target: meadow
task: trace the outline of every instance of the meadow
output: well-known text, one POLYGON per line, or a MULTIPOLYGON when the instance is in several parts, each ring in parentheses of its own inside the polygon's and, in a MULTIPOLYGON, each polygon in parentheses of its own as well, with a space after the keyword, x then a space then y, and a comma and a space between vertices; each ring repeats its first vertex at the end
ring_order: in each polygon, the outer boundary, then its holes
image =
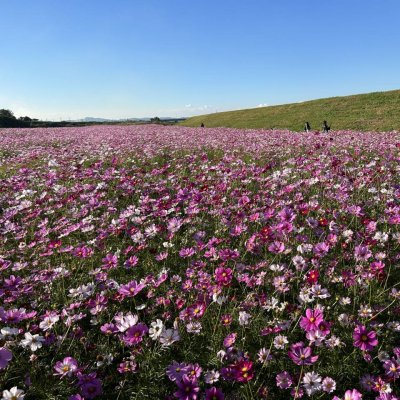
POLYGON ((290 129, 296 131, 303 130, 305 122, 308 121, 315 130, 321 129, 323 120, 327 120, 332 129, 337 130, 377 131, 385 131, 400 130, 400 116, 398 111, 400 106, 400 90, 389 91, 325 98, 288 104, 266 106, 240 110, 221 112, 191 117, 179 124, 186 126, 199 127, 203 122, 206 127, 261 128, 290 129))
POLYGON ((0 395, 4 399, 97 399, 242 400, 260 399, 399 400, 400 396, 400 134, 346 131, 298 133, 283 131, 147 126, 97 126, 70 128, 0 130, 0 395))

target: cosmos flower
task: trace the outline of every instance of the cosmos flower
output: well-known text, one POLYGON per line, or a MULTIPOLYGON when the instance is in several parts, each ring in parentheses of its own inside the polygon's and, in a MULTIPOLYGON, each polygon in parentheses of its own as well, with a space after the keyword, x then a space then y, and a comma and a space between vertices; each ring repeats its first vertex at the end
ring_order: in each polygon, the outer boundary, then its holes
POLYGON ((370 332, 366 327, 362 325, 358 325, 354 330, 353 335, 354 342, 354 346, 355 346, 359 348, 363 351, 369 351, 373 349, 378 343, 377 337, 375 332, 371 330, 370 332))
POLYGON ((142 342, 144 335, 147 334, 149 330, 148 330, 147 326, 143 323, 139 323, 139 324, 132 326, 126 330, 124 335, 123 337, 123 341, 127 346, 131 346, 136 345, 142 342))
POLYGON ((160 336, 160 341, 164 347, 168 347, 172 345, 174 343, 180 340, 180 336, 177 330, 173 329, 165 329, 160 336))
POLYGON ((306 316, 305 316, 301 318, 300 323, 301 328, 308 332, 312 330, 317 330, 321 322, 323 322, 323 313, 321 310, 317 309, 314 310, 308 309, 306 311, 306 316))
POLYGON ((287 389, 291 387, 293 383, 293 381, 291 375, 286 371, 284 371, 276 375, 276 385, 281 389, 287 389))
POLYGON ((0 370, 5 369, 11 360, 13 356, 11 351, 5 347, 0 347, 0 370))
POLYGON ((242 360, 233 366, 233 371, 234 377, 236 381, 244 383, 249 381, 253 378, 254 374, 253 367, 253 363, 250 361, 242 360))
POLYGON ((21 346, 25 347, 25 348, 29 347, 32 352, 34 352, 42 347, 44 341, 45 341, 44 337, 41 336, 37 334, 32 335, 31 333, 27 332, 24 335, 25 338, 20 342, 21 346))
POLYGON ((162 321, 160 319, 156 319, 158 320, 154 321, 150 324, 149 333, 149 337, 153 339, 153 340, 157 340, 161 335, 164 329, 164 325, 162 321))
POLYGON ((232 280, 232 271, 230 268, 226 268, 220 267, 215 270, 215 279, 218 285, 219 284, 225 286, 229 285, 232 280))
POLYGON ((312 355, 312 349, 309 347, 304 347, 304 343, 302 342, 298 342, 298 343, 291 345, 288 354, 290 358, 295 364, 300 365, 312 365, 318 360, 319 356, 317 355, 312 355))
POLYGON ((313 372, 306 372, 304 376, 302 382, 303 382, 303 386, 306 392, 309 396, 311 396, 318 392, 322 389, 321 381, 322 379, 320 375, 312 371, 313 372))
POLYGON ((142 283, 138 283, 134 280, 124 285, 121 285, 118 291, 120 294, 126 297, 133 297, 137 295, 138 293, 144 289, 146 285, 142 283))
POLYGON ((190 380, 187 376, 183 376, 183 377, 181 381, 177 381, 178 390, 174 393, 174 396, 179 400, 197 400, 200 389, 198 386, 196 381, 190 380))
POLYGON ((54 369, 56 371, 55 375, 60 375, 60 379, 66 376, 70 377, 71 376, 78 370, 78 364, 76 360, 71 357, 67 357, 62 360, 64 361, 59 361, 55 364, 54 369))
POLYGON ((212 388, 206 389, 205 396, 205 400, 224 400, 225 398, 224 393, 219 389, 215 387, 210 387, 212 388))
POLYGON ((25 397, 24 391, 20 389, 19 390, 16 386, 14 387, 13 387, 9 390, 4 390, 2 393, 2 399, 0 400, 23 400, 25 397))

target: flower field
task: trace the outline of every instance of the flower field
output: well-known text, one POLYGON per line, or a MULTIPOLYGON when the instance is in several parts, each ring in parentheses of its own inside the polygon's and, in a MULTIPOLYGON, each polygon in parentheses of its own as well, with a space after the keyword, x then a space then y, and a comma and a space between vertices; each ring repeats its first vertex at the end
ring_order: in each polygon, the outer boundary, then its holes
POLYGON ((43 129, 0 129, 0 399, 132 399, 229 400, 272 399, 399 400, 400 394, 400 133, 333 132, 329 134, 225 129, 208 129, 146 125, 43 129))

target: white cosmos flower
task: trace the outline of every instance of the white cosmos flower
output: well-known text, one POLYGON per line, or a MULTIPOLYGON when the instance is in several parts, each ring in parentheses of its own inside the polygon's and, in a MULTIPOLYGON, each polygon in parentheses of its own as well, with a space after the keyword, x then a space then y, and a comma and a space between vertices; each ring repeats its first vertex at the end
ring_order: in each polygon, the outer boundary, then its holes
POLYGON ((166 329, 168 330, 164 330, 160 337, 160 342, 162 343, 163 347, 167 347, 174 343, 175 342, 180 340, 180 337, 178 331, 174 329, 166 329))
POLYGON ((221 305, 226 302, 227 302, 228 298, 227 296, 219 296, 219 295, 214 293, 213 296, 213 301, 220 305, 221 305))
POLYGON ((241 326, 248 325, 251 315, 245 311, 241 311, 240 313, 239 311, 239 323, 241 326))
POLYGON ((186 325, 186 329, 188 333, 192 333, 197 334, 201 332, 202 326, 200 322, 198 321, 194 321, 192 322, 191 322, 186 325))
POLYGON ((54 325, 55 323, 59 321, 59 316, 55 315, 56 316, 49 316, 44 318, 44 319, 39 325, 40 328, 45 331, 51 329, 54 325))
POLYGON ((213 384, 217 382, 219 380, 220 374, 219 372, 215 370, 210 370, 212 371, 207 371, 205 374, 204 379, 207 384, 213 384))
POLYGON ((157 320, 152 322, 150 325, 149 332, 149 336, 154 340, 158 339, 161 335, 164 330, 164 325, 162 321, 163 320, 158 319, 157 320))
POLYGON ((4 390, 2 394, 2 399, 0 400, 20 400, 24 399, 25 395, 23 390, 19 389, 15 386, 16 387, 13 387, 9 390, 4 390))
POLYGON ((24 334, 25 338, 20 342, 21 346, 26 347, 24 348, 30 347, 31 351, 33 352, 42 347, 42 343, 46 340, 41 336, 37 334, 33 335, 31 333, 27 332, 24 334))
POLYGON ((9 336, 14 336, 19 334, 19 330, 17 328, 5 327, 0 330, 1 334, 0 336, 3 335, 4 337, 9 336))
POLYGON ((278 349, 284 349, 288 343, 288 340, 286 336, 282 335, 277 335, 279 336, 276 336, 273 343, 275 348, 278 349))
POLYGON ((320 375, 314 372, 309 372, 304 375, 303 382, 303 384, 304 388, 309 396, 311 396, 322 389, 321 381, 322 379, 320 375))
POLYGON ((128 315, 123 315, 115 317, 117 330, 118 329, 120 332, 124 332, 131 327, 137 324, 138 320, 138 316, 137 315, 133 315, 130 313, 126 314, 128 315))

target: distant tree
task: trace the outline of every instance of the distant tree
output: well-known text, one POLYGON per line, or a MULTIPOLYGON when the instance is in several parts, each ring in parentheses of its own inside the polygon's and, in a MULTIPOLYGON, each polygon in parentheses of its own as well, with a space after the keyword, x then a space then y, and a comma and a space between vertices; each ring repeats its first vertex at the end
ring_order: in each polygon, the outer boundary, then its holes
POLYGON ((31 126, 31 118, 27 116, 23 117, 20 117, 17 119, 12 111, 7 109, 0 109, 0 127, 10 128, 16 127, 20 127, 22 128, 31 126))
POLYGON ((151 118, 150 122, 153 123, 157 124, 161 123, 161 122, 160 118, 156 116, 157 117, 151 118))
POLYGON ((7 118, 16 119, 12 111, 7 109, 0 109, 0 118, 7 118))

